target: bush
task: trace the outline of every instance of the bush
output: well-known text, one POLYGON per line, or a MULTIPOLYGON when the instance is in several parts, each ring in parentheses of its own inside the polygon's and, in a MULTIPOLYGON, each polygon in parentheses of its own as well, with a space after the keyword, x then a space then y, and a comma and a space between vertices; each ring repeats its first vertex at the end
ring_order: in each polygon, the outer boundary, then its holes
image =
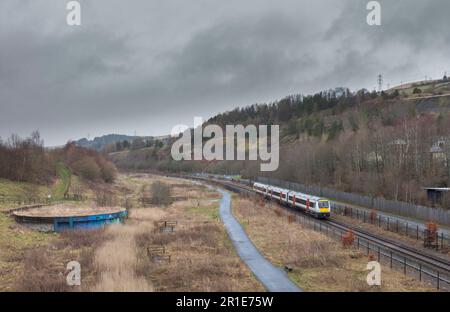
POLYGON ((151 187, 152 195, 152 204, 157 205, 168 205, 172 203, 171 190, 171 186, 165 183, 158 181, 153 183, 151 187))
POLYGON ((101 176, 104 181, 108 183, 110 183, 114 182, 115 178, 116 178, 117 172, 116 168, 112 163, 108 162, 105 161, 100 164, 101 176))
POLYGON ((413 91, 413 94, 421 94, 422 92, 422 90, 416 87, 415 87, 413 91))
POLYGON ((95 151, 80 147, 71 142, 70 142, 62 149, 57 151, 58 158, 65 162, 70 167, 72 172, 88 180, 92 181, 101 179, 105 182, 110 183, 115 180, 117 173, 116 167, 101 154, 95 151))
POLYGON ((81 159, 74 162, 72 166, 73 170, 80 176, 85 179, 92 181, 98 180, 100 178, 101 174, 101 170, 97 163, 93 158, 89 157, 85 157, 81 159))

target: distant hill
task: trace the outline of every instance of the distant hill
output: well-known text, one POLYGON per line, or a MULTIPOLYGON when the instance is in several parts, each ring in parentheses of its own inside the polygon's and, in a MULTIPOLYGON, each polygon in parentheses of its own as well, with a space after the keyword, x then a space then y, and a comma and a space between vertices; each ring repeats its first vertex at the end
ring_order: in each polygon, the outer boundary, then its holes
POLYGON ((87 138, 83 138, 79 140, 74 142, 76 145, 87 148, 97 150, 101 150, 110 144, 115 143, 121 141, 127 141, 131 142, 136 139, 138 138, 142 138, 143 137, 136 136, 132 136, 116 134, 110 134, 99 137, 96 137, 92 140, 88 140, 87 138))
POLYGON ((74 142, 78 146, 79 146, 99 151, 105 149, 109 145, 119 142, 127 141, 127 142, 131 143, 135 140, 150 141, 158 140, 164 143, 171 137, 169 136, 134 136, 115 134, 107 134, 109 135, 104 135, 100 137, 96 137, 92 140, 88 140, 87 138, 83 138, 79 140, 74 142))

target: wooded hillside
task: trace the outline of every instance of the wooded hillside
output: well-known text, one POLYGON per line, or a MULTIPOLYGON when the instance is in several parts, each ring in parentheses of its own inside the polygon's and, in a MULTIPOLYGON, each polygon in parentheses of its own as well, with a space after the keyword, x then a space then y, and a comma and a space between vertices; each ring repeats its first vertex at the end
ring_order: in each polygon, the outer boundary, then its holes
MULTIPOLYGON (((450 186, 450 108, 449 83, 444 79, 428 85, 413 85, 409 87, 423 90, 418 98, 417 93, 408 89, 394 89, 380 93, 363 90, 355 92, 341 88, 309 96, 293 95, 272 103, 253 105, 217 115, 207 122, 221 125, 234 124, 280 124, 281 138, 280 168, 269 175, 284 180, 326 186, 345 191, 377 196, 408 202, 427 204, 423 187, 430 186, 450 186)), ((112 159, 122 168, 194 172, 199 171, 226 174, 241 174, 248 177, 261 176, 259 163, 248 161, 190 161, 174 162, 170 156, 170 146, 128 150, 115 154, 112 159)))

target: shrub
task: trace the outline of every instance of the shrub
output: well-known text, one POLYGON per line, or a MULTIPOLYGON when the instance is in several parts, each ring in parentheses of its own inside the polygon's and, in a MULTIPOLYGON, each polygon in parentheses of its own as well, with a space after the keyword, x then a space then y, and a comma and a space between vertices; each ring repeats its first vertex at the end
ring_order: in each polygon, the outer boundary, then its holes
POLYGON ((101 170, 94 159, 90 157, 85 157, 81 159, 74 162, 72 166, 73 170, 79 175, 83 178, 88 179, 86 180, 94 181, 99 179, 101 175, 101 170))
POLYGON ((152 204, 157 205, 168 205, 172 203, 171 190, 171 186, 165 183, 158 181, 157 181, 152 184, 151 188, 152 196, 152 204))
POLYGON ((110 183, 115 180, 117 173, 116 167, 101 154, 95 151, 80 147, 70 142, 62 149, 58 151, 58 157, 62 159, 71 169, 76 174, 88 180, 92 181, 101 179, 105 182, 110 183))
POLYGON ((348 230, 342 237, 342 242, 344 247, 351 247, 353 244, 355 240, 355 236, 352 230, 348 230))
POLYGON ((100 163, 101 176, 103 180, 107 183, 111 183, 115 180, 117 173, 116 167, 111 163, 106 161, 100 163))

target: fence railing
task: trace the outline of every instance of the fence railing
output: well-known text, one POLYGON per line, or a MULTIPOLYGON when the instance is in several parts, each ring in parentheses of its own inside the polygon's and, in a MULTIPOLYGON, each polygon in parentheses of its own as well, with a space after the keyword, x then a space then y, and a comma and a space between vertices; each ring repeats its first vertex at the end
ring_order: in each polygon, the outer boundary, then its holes
POLYGON ((51 199, 44 197, 26 197, 6 196, 0 196, 0 203, 3 204, 10 204, 19 206, 24 205, 30 205, 43 204, 50 203, 51 199))
MULTIPOLYGON (((16 196, 0 195, 0 204, 8 207, 7 211, 11 210, 15 210, 15 209, 20 207, 39 206, 49 205, 57 203, 63 201, 61 200, 50 197, 34 197, 16 196)), ((64 200, 79 201, 87 200, 85 196, 74 194, 64 194, 64 200)))
MULTIPOLYGON (((364 223, 370 224, 391 232, 392 232, 412 238, 418 241, 425 241, 425 239, 429 237, 427 234, 427 229, 425 226, 403 220, 398 218, 386 216, 378 214, 374 211, 369 212, 365 210, 347 206, 341 204, 333 203, 332 208, 333 213, 352 218, 364 223)), ((446 249, 450 248, 450 235, 438 231, 434 240, 436 249, 446 249)))
MULTIPOLYGON (((410 276, 434 286, 439 290, 450 291, 450 276, 446 273, 429 267, 400 253, 379 245, 365 238, 363 238, 355 234, 355 239, 352 243, 352 247, 364 252, 369 257, 376 258, 379 262, 384 264, 397 271, 401 271, 405 275, 410 276)), ((344 237, 348 232, 302 214, 293 214, 289 212, 266 205, 271 210, 275 212, 277 216, 282 217, 287 216, 289 221, 294 221, 312 230, 320 232, 337 240, 342 241, 344 237)))
POLYGON ((273 185, 309 194, 327 198, 355 205, 390 213, 401 216, 419 219, 426 221, 435 221, 440 224, 450 226, 450 209, 428 207, 409 203, 395 201, 374 197, 344 192, 324 187, 309 185, 304 185, 299 183, 284 181, 277 179, 262 177, 258 177, 254 179, 261 183, 273 185))

